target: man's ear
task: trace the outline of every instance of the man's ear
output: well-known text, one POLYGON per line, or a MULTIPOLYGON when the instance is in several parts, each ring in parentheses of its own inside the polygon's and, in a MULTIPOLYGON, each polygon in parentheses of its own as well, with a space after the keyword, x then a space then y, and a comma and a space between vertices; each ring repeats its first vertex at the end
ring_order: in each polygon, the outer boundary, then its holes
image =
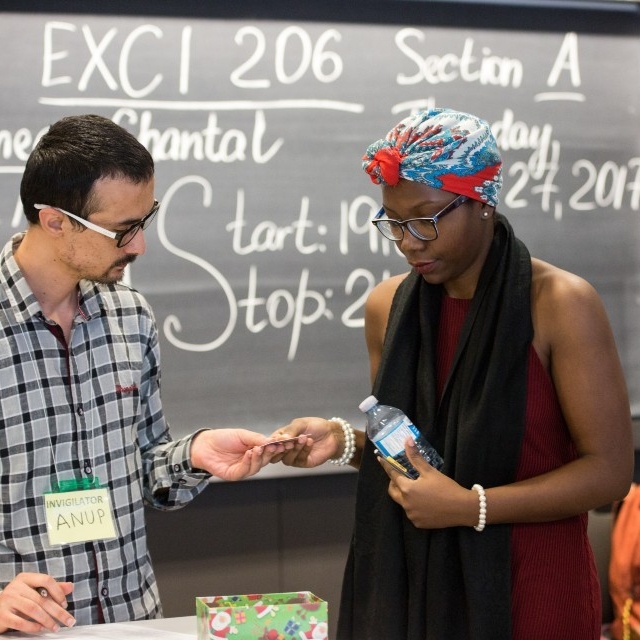
POLYGON ((45 232, 56 235, 62 234, 62 224, 64 215, 52 207, 47 207, 39 210, 39 217, 40 225, 45 232))

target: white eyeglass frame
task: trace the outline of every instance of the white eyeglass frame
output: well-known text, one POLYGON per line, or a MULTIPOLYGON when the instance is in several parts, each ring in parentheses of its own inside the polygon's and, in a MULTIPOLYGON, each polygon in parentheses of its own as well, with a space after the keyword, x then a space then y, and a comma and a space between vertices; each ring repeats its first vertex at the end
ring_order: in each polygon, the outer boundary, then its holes
POLYGON ((45 204, 34 204, 33 207, 39 210, 47 208, 51 208, 60 212, 78 221, 84 226, 116 241, 119 249, 125 246, 132 240, 139 230, 144 230, 153 219, 159 210, 160 204, 157 200, 154 200, 154 204, 151 210, 140 220, 121 232, 115 232, 104 228, 76 215, 61 208, 45 204), (122 240, 133 231, 132 235, 126 242, 122 243, 122 240))
POLYGON ((33 204, 34 208, 41 210, 47 208, 52 208, 76 220, 86 227, 103 235, 112 239, 117 239, 118 233, 104 228, 78 216, 61 208, 45 204, 33 204))

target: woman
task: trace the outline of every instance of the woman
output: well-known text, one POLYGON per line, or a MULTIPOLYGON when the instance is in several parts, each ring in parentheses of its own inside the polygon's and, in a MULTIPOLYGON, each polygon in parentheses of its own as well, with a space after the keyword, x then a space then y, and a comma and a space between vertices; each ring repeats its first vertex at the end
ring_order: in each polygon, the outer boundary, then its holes
POLYGON ((441 472, 432 468, 408 445, 409 458, 421 475, 413 481, 375 458, 371 442, 340 419, 300 418, 277 433, 308 434, 304 447, 285 454, 284 463, 308 468, 332 460, 359 468, 355 529, 344 579, 338 638, 458 640, 586 640, 599 638, 601 618, 597 572, 587 535, 587 511, 625 496, 632 478, 633 454, 629 400, 612 333, 601 300, 587 281, 532 257, 496 208, 502 180, 500 151, 487 123, 469 114, 435 108, 407 118, 366 151, 363 168, 382 189, 383 208, 373 223, 388 237, 393 238, 412 269, 410 273, 383 281, 372 291, 366 305, 365 328, 374 394, 382 403, 402 408, 445 459, 441 472))

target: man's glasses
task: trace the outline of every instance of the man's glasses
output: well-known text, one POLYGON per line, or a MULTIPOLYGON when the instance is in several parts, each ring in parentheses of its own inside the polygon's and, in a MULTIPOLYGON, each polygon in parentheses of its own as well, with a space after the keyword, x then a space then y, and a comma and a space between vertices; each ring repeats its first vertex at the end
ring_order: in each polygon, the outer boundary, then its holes
POLYGON ((92 230, 117 241, 117 247, 120 248, 128 244, 140 229, 145 230, 153 220, 159 209, 160 203, 155 199, 152 209, 140 220, 123 231, 117 232, 111 231, 58 207, 44 204, 33 204, 36 209, 52 208, 70 217, 79 222, 87 228, 92 230))
POLYGON ((437 225, 438 220, 470 199, 464 195, 459 195, 450 203, 432 217, 425 217, 409 219, 405 221, 400 221, 382 217, 385 211, 383 206, 372 221, 372 224, 387 238, 394 241, 399 241, 403 239, 405 226, 412 235, 416 238, 423 241, 431 241, 437 239, 439 235, 437 225))

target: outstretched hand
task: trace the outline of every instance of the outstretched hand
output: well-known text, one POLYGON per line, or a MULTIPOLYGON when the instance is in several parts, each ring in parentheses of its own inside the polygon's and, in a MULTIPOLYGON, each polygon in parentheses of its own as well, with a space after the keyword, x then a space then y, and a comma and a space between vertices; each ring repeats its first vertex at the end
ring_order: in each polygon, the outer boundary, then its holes
POLYGON ((285 443, 272 443, 273 438, 269 438, 261 434, 243 429, 230 429, 211 429, 202 431, 195 435, 191 448, 191 461, 194 468, 201 469, 221 479, 230 481, 243 479, 254 475, 264 466, 270 462, 275 455, 282 454, 288 450, 302 448, 302 442, 292 441, 285 443))
POLYGON ((284 465, 305 468, 312 468, 321 465, 331 458, 339 457, 344 447, 344 439, 342 429, 339 425, 323 418, 313 417, 306 417, 293 420, 290 424, 280 428, 271 435, 271 439, 295 436, 299 436, 298 440, 303 443, 301 447, 296 447, 282 453, 274 455, 271 461, 276 462, 282 461, 284 465))

